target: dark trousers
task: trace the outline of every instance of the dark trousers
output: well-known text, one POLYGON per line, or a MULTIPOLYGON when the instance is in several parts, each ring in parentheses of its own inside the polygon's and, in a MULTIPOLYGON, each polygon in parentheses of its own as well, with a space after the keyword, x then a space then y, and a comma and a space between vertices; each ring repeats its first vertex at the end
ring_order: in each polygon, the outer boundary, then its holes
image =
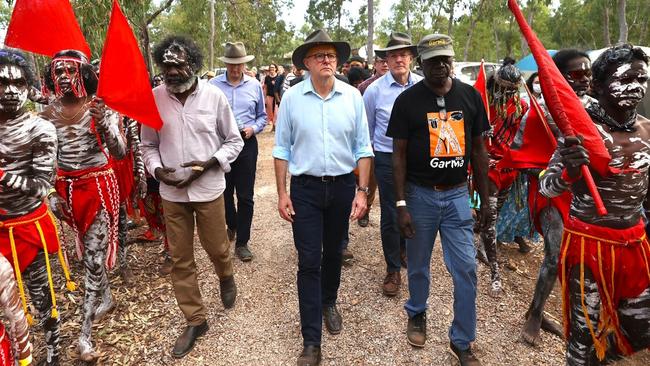
POLYGON ((380 228, 383 251, 387 267, 387 272, 399 272, 401 268, 400 250, 405 247, 405 241, 400 234, 397 222, 397 211, 393 182, 392 153, 386 153, 375 151, 375 177, 379 189, 381 214, 380 215, 380 228))
POLYGON ((236 246, 246 246, 249 240, 254 208, 254 189, 258 151, 258 143, 256 137, 252 136, 250 139, 244 140, 244 146, 238 157, 231 165, 231 171, 225 175, 226 181, 226 188, 224 194, 226 218, 227 227, 237 232, 236 246), (234 195, 236 191, 237 207, 235 207, 234 195))
POLYGON ((302 333, 304 345, 320 345, 322 333, 322 307, 335 305, 340 282, 341 268, 342 241, 345 235, 355 191, 355 179, 353 174, 336 177, 335 181, 324 182, 319 178, 307 176, 296 176, 291 178, 291 190, 290 195, 295 212, 294 221, 292 225, 294 240, 298 255, 298 265, 297 282, 302 333))

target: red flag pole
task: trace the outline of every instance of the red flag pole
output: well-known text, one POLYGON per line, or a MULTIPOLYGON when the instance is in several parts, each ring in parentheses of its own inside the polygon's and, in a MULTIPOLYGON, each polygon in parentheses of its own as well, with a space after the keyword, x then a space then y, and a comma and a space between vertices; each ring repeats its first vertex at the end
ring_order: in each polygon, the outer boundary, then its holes
MULTIPOLYGON (((532 94, 527 85, 524 81, 523 83, 522 83, 530 99, 530 103, 533 107, 538 115, 539 115, 545 129, 545 130, 550 137, 557 141, 548 124, 546 117, 533 94, 532 94)), ((523 77, 522 80, 523 82, 523 77)))
MULTIPOLYGON (((536 51, 541 51, 534 48, 538 46, 545 51, 541 43, 532 30, 526 21, 516 1, 517 0, 508 0, 508 5, 528 43, 538 64, 540 72, 547 66, 544 55, 540 56, 536 51)), ((592 175, 587 165, 582 165, 581 170, 582 176, 589 191, 594 201, 594 204, 598 215, 603 216, 607 214, 607 212, 592 175)), ((556 120, 556 124, 561 125, 562 129, 566 136, 575 136, 574 130, 567 118, 565 111, 563 109, 556 120)), ((552 92, 548 96, 547 102, 553 102, 561 106, 559 96, 556 91, 549 88, 542 84, 542 91, 552 92)))

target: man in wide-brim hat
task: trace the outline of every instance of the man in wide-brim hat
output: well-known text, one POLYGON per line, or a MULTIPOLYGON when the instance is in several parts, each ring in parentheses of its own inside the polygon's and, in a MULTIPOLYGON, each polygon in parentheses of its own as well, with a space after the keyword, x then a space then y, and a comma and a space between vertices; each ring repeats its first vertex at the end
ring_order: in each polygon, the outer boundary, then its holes
POLYGON ((243 42, 229 42, 225 44, 224 56, 218 59, 226 64, 226 72, 212 79, 210 83, 218 87, 226 95, 236 120, 238 128, 244 141, 244 147, 235 161, 231 165, 231 171, 225 175, 226 183, 226 188, 224 192, 224 199, 228 236, 231 241, 236 239, 235 246, 235 253, 238 258, 245 262, 251 261, 253 257, 248 245, 252 223, 254 207, 254 188, 258 150, 257 134, 262 132, 266 125, 267 115, 264 103, 264 95, 261 85, 256 78, 250 76, 245 73, 246 63, 254 59, 254 55, 247 55, 243 42), (236 191, 237 205, 235 208, 234 195, 236 191))
POLYGON ((375 153, 374 168, 374 175, 379 189, 381 213, 380 220, 382 247, 386 264, 386 275, 382 283, 382 291, 385 296, 394 297, 400 292, 401 282, 401 268, 406 267, 405 240, 400 234, 397 222, 397 208, 395 204, 395 190, 393 182, 393 139, 386 134, 394 102, 402 92, 422 80, 421 76, 411 72, 411 65, 417 54, 417 46, 412 44, 410 36, 404 33, 393 32, 385 48, 376 50, 375 53, 387 61, 389 71, 366 89, 363 97, 368 118, 369 129, 375 153))
POLYGON ((286 91, 281 102, 276 127, 276 145, 273 150, 278 191, 278 209, 281 217, 292 223, 294 241, 298 254, 298 296, 304 349, 297 362, 298 366, 319 365, 321 358, 321 342, 323 317, 327 330, 333 335, 342 331, 342 319, 336 307, 337 294, 340 282, 342 243, 348 228, 348 220, 362 217, 366 211, 369 171, 373 154, 370 143, 366 116, 361 95, 355 88, 335 78, 335 71, 339 63, 348 59, 351 50, 347 43, 332 41, 325 31, 319 30, 309 35, 303 44, 293 52, 292 61, 298 67, 309 71, 309 77, 286 91), (292 176, 290 196, 286 189, 287 169, 292 176), (359 187, 355 188, 355 177, 352 171, 359 165, 359 187))

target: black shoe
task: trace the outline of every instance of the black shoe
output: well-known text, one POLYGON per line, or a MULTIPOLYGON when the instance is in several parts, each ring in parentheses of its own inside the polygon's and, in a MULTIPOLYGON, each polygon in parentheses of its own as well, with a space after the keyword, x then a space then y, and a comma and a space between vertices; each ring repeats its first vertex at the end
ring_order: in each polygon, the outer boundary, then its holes
POLYGON ((244 246, 236 246, 235 251, 236 256, 243 262, 248 262, 252 260, 253 259, 253 255, 252 253, 246 245, 242 245, 244 246))
POLYGON ((475 356, 472 352, 471 347, 466 350, 461 350, 457 348, 454 344, 450 342, 450 349, 452 353, 460 362, 460 366, 480 366, 481 364, 479 360, 475 356))
POLYGON ((426 312, 422 312, 408 319, 407 328, 407 340, 410 345, 417 347, 424 347, 426 340, 426 329, 427 325, 426 318, 426 312))
POLYGON ((367 227, 369 224, 369 212, 365 212, 367 213, 362 217, 358 219, 358 225, 361 227, 367 227))
POLYGON ((220 281, 220 295, 224 308, 228 309, 233 307, 236 299, 237 292, 237 288, 234 280, 234 276, 230 276, 220 281))
POLYGON ((297 361, 297 366, 315 366, 320 365, 321 361, 321 348, 318 346, 310 346, 312 345, 304 347, 302 352, 297 361))
POLYGON ((193 348, 195 344, 196 339, 205 334, 209 328, 206 320, 199 325, 195 326, 187 326, 181 335, 178 337, 172 350, 172 356, 175 358, 181 358, 188 354, 193 348))
POLYGON ((326 328, 330 334, 335 335, 339 334, 342 329, 342 318, 335 304, 334 306, 323 306, 323 315, 326 328))
POLYGON ((228 228, 227 231, 228 240, 231 242, 233 242, 235 240, 236 236, 236 230, 232 230, 228 228))

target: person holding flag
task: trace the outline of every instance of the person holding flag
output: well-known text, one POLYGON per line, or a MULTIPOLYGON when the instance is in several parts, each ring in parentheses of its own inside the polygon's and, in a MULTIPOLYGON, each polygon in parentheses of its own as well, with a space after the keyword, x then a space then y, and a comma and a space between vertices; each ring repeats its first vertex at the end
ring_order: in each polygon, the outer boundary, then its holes
MULTIPOLYGON (((544 258, 541 264, 531 303, 525 317, 525 321, 522 331, 522 339, 532 345, 538 344, 541 329, 563 337, 561 326, 544 315, 544 306, 555 284, 558 271, 558 262, 564 222, 568 216, 571 194, 566 192, 559 196, 550 199, 539 193, 538 176, 548 164, 553 152, 550 147, 554 149, 562 135, 549 112, 544 99, 540 98, 538 108, 531 98, 531 107, 523 120, 508 156, 501 161, 502 166, 520 169, 529 176, 528 207, 536 229, 544 238, 544 258), (544 124, 549 127, 545 132, 544 124)), ((553 62, 586 108, 594 99, 586 94, 591 81, 591 62, 587 54, 576 49, 561 49, 553 57, 553 62)))
POLYGON ((573 193, 569 217, 565 224, 560 259, 560 280, 562 287, 565 333, 568 339, 566 355, 567 365, 583 365, 590 360, 612 360, 650 346, 650 272, 648 268, 650 249, 642 216, 643 205, 648 191, 648 171, 650 167, 650 121, 636 113, 636 108, 646 92, 648 76, 648 56, 640 49, 627 44, 608 49, 593 64, 592 89, 598 100, 588 106, 587 111, 602 138, 602 142, 611 156, 611 167, 618 170, 617 174, 593 177, 605 203, 606 215, 599 214, 582 178, 581 166, 590 164, 591 152, 584 147, 583 138, 568 136, 558 147, 540 181, 541 193, 549 197, 555 197, 568 189, 573 193))

